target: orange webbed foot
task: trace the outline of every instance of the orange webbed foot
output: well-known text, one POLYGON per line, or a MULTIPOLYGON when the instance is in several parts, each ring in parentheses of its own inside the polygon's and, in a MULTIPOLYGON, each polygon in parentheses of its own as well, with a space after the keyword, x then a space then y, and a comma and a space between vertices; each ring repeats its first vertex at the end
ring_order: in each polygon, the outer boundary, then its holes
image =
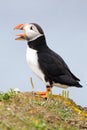
POLYGON ((46 90, 46 92, 34 92, 35 96, 39 96, 43 98, 46 98, 46 100, 51 92, 52 94, 51 87, 47 87, 46 90))

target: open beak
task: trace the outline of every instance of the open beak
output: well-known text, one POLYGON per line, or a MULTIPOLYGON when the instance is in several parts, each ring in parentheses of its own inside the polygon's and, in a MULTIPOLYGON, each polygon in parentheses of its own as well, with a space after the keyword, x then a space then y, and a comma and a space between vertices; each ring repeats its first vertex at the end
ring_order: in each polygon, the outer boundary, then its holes
POLYGON ((19 37, 15 38, 15 40, 26 40, 26 33, 24 29, 25 24, 20 24, 14 27, 14 29, 20 30, 24 30, 24 33, 22 34, 16 34, 18 35, 15 35, 19 37))

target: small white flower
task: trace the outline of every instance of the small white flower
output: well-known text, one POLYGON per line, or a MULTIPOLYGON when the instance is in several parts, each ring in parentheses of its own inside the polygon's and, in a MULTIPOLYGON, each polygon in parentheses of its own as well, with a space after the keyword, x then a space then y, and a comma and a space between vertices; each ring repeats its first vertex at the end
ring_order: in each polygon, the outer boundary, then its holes
POLYGON ((14 88, 14 92, 17 93, 21 92, 19 88, 14 88))
POLYGON ((7 110, 10 111, 12 109, 8 107, 7 110))

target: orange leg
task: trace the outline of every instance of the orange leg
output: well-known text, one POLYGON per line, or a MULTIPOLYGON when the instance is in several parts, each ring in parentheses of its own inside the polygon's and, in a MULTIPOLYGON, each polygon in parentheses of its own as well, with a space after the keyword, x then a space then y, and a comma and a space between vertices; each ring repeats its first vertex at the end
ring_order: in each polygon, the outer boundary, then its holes
POLYGON ((51 89, 53 88, 49 86, 46 87, 46 92, 37 92, 33 93, 37 96, 39 96, 39 95, 43 98, 47 98, 48 97, 50 93, 52 93, 51 89))

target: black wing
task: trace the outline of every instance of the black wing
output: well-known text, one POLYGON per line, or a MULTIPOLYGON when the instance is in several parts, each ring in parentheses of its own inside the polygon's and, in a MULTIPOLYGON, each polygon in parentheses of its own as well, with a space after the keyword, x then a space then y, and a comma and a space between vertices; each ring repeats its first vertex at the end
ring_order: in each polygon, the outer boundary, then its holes
POLYGON ((45 75, 45 79, 51 82, 59 83, 67 85, 81 87, 81 85, 77 82, 80 81, 77 77, 73 74, 72 73, 62 58, 57 54, 50 49, 48 48, 43 51, 39 52, 38 53, 38 58, 39 56, 38 61, 41 69, 45 75))

